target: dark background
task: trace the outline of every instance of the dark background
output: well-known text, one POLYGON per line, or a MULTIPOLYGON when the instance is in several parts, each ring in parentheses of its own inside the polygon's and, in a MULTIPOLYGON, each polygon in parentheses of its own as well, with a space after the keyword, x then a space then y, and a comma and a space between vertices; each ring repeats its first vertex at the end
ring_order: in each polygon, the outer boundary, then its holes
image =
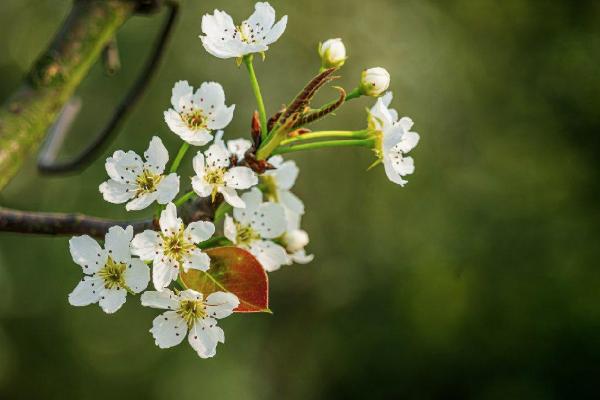
MULTIPOLYGON (((600 229, 598 167, 600 112, 600 3, 591 1, 365 1, 272 1, 278 15, 289 14, 288 30, 256 66, 269 112, 288 101, 318 69, 317 42, 333 37, 343 37, 350 57, 338 83, 350 90, 364 67, 384 66, 391 72, 395 109, 413 118, 422 141, 413 153, 417 169, 404 189, 388 182, 382 168, 364 172, 373 159, 365 149, 327 150, 294 156, 302 170, 295 190, 306 202, 305 227, 311 235, 309 250, 317 255, 313 264, 288 267, 270 275, 272 315, 236 315, 221 322, 228 338, 213 360, 200 360, 186 343, 170 350, 158 350, 148 332, 155 312, 130 299, 119 313, 107 317, 97 306, 73 308, 66 298, 82 274, 68 254, 68 239, 0 234, 0 398, 81 399, 304 399, 393 398, 428 399, 552 399, 597 397, 600 389, 600 229)), ((234 120, 227 130, 227 138, 246 135, 254 102, 246 75, 232 60, 219 60, 205 53, 198 38, 201 16, 219 6, 239 21, 252 13, 251 1, 189 1, 184 2, 176 32, 156 79, 106 154, 120 148, 143 152, 151 135, 161 135, 173 158, 179 142, 162 121, 174 81, 185 78, 196 86, 206 80, 220 81, 226 90, 227 102, 237 104, 234 120)), ((0 4, 0 98, 8 96, 56 30, 71 6, 67 0, 3 0, 0 4)), ((37 175, 33 160, 0 195, 0 204, 25 210, 75 211, 115 218, 129 218, 123 207, 106 204, 96 189, 105 176, 103 157, 78 176, 50 178, 37 175)), ((109 79, 97 65, 79 91, 85 103, 64 153, 73 153, 94 134, 133 79, 160 23, 158 16, 132 18, 119 33, 123 71, 109 79)), ((362 129, 370 99, 357 99, 317 128, 362 129)), ((336 92, 326 88, 319 100, 328 101, 336 92)), ((181 177, 191 176, 189 158, 181 177)))

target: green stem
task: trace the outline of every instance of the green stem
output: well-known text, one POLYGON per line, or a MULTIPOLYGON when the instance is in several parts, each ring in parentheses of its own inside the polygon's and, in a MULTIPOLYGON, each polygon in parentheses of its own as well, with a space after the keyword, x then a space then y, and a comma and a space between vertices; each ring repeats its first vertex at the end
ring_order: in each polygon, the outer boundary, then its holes
POLYGON ((223 236, 219 236, 217 237, 213 237, 205 241, 198 244, 199 249, 205 249, 214 247, 221 246, 231 245, 232 243, 230 240, 223 236))
POLYGON ((181 146, 172 164, 169 173, 173 173, 177 171, 182 160, 190 146, 187 142, 184 142, 181 146))
POLYGON ((365 147, 372 148, 375 143, 375 138, 369 138, 367 139, 339 140, 325 141, 320 142, 308 143, 301 144, 283 147, 279 147, 274 150, 272 154, 274 155, 295 152, 305 150, 310 150, 322 148, 341 147, 365 147))
POLYGON ((187 201, 194 196, 195 196, 195 192, 194 191, 190 191, 181 196, 176 200, 174 202, 175 206, 179 207, 187 201))
POLYGON ((266 139, 268 133, 267 128, 267 123, 265 107, 263 101, 260 89, 253 66, 253 55, 251 54, 243 57, 243 60, 247 68, 253 92, 255 96, 257 102, 261 127, 261 135, 263 140, 266 139))
POLYGON ((361 130, 357 131, 320 131, 307 133, 288 139, 281 141, 280 146, 288 145, 296 143, 313 139, 330 138, 347 138, 345 139, 359 138, 363 139, 368 137, 368 130, 361 130))
POLYGON ((357 87, 347 94, 345 98, 345 101, 348 101, 358 97, 362 96, 362 91, 357 87))

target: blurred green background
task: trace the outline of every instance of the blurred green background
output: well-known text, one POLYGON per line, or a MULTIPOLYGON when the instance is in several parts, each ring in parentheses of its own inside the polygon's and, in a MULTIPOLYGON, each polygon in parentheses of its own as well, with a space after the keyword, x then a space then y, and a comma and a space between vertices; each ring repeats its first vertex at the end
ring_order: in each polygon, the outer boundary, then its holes
MULTIPOLYGON (((417 170, 403 189, 388 182, 382 168, 364 172, 373 159, 365 149, 330 150, 294 155, 302 171, 295 190, 308 205, 304 225, 311 235, 310 251, 317 255, 313 264, 291 266, 270 275, 272 315, 236 315, 221 322, 228 338, 213 360, 200 360, 186 343, 170 350, 158 350, 148 332, 157 311, 143 308, 131 297, 120 312, 107 317, 98 307, 72 308, 66 298, 81 276, 80 270, 69 257, 67 238, 37 237, 0 233, 0 398, 13 399, 135 399, 364 399, 397 398, 420 399, 536 399, 597 398, 600 387, 600 226, 598 173, 600 144, 600 2, 499 0, 399 1, 385 0, 271 1, 279 15, 289 14, 288 30, 256 66, 269 112, 288 101, 318 69, 317 42, 333 37, 343 37, 350 56, 338 84, 352 89, 363 67, 384 66, 391 72, 395 109, 413 118, 422 141, 413 153, 417 170)), ((120 148, 144 151, 151 135, 160 135, 173 155, 180 143, 161 120, 174 82, 185 78, 196 86, 210 79, 224 84, 228 103, 236 103, 236 114, 225 135, 230 138, 247 134, 254 101, 246 75, 232 61, 215 59, 203 50, 199 39, 201 15, 218 7, 227 10, 238 22, 252 12, 252 1, 186 0, 168 52, 155 80, 106 154, 120 148)), ((71 6, 67 0, 2 0, 0 6, 0 98, 7 98, 56 30, 71 6)), ((0 204, 25 210, 74 211, 115 218, 127 218, 124 208, 104 203, 96 188, 105 178, 102 158, 76 177, 39 177, 32 160, 0 195, 0 204)), ((109 79, 98 64, 78 92, 85 101, 64 154, 72 154, 94 134, 135 76, 161 21, 160 16, 132 18, 118 35, 124 69, 109 79)), ((355 100, 317 128, 362 129, 370 99, 355 100)), ((318 99, 325 102, 336 93, 325 88, 318 99)), ((189 158, 183 176, 191 175, 189 158)))

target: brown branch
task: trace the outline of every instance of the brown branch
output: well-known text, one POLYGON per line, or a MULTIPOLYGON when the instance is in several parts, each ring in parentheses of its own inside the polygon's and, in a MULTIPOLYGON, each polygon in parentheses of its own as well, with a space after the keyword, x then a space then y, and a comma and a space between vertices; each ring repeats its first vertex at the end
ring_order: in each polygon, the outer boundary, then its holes
MULTIPOLYGON (((105 219, 78 213, 55 213, 22 211, 0 207, 0 231, 27 234, 60 235, 80 235, 85 234, 102 239, 110 226, 124 226, 131 225, 136 233, 148 229, 158 229, 157 222, 151 218, 139 220, 119 220, 105 219)), ((216 209, 223 198, 219 198, 212 204, 208 198, 191 200, 180 207, 178 211, 185 223, 198 220, 212 220, 216 209)))
POLYGON ((345 90, 340 87, 335 87, 339 92, 339 99, 330 104, 325 106, 317 110, 312 111, 302 116, 298 121, 292 128, 296 128, 301 126, 315 121, 322 118, 327 115, 333 112, 341 106, 345 102, 346 94, 345 90))

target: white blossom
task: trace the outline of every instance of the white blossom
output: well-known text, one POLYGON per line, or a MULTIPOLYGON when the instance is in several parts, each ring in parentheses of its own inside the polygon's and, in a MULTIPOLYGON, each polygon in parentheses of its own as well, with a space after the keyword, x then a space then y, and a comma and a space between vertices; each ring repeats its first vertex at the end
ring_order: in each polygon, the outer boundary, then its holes
POLYGON ((263 194, 258 188, 254 188, 242 195, 242 199, 246 205, 245 209, 234 207, 233 218, 226 214, 224 226, 224 235, 237 246, 246 249, 256 257, 266 271, 275 271, 288 262, 288 257, 285 249, 273 241, 284 233, 286 229, 285 211, 282 205, 275 203, 262 201, 263 194))
POLYGON ((250 188, 258 183, 258 179, 256 175, 250 168, 242 166, 231 167, 231 155, 221 139, 212 144, 204 153, 198 152, 193 161, 193 167, 196 174, 192 179, 192 188, 199 197, 206 197, 211 196, 213 200, 219 192, 222 194, 226 202, 235 207, 244 207, 244 203, 237 194, 236 189, 242 190, 250 188))
POLYGON ((322 63, 322 67, 326 68, 337 67, 341 67, 345 62, 346 58, 346 50, 345 46, 340 38, 336 38, 327 40, 319 45, 318 51, 321 58, 322 63))
POLYGON ((165 166, 169 159, 169 155, 160 138, 154 136, 151 141, 148 148, 144 154, 145 162, 133 151, 126 152, 119 150, 106 160, 105 167, 110 179, 100 185, 99 189, 105 200, 111 203, 118 204, 127 202, 126 207, 127 211, 144 209, 149 206, 152 202, 156 201, 160 204, 165 204, 171 201, 179 191, 179 176, 175 173, 164 175, 165 166))
POLYGON ((112 226, 105 235, 105 246, 104 250, 94 239, 87 235, 72 237, 69 242, 69 249, 74 262, 81 266, 85 275, 73 291, 68 295, 69 303, 74 306, 85 306, 97 302, 105 313, 115 313, 126 301, 127 292, 134 293, 139 293, 147 287, 150 278, 149 267, 139 259, 132 258, 129 245, 133 235, 133 229, 130 225, 125 229, 118 226, 112 226))
POLYGON ((215 292, 204 298, 202 294, 190 288, 176 294, 168 289, 161 291, 147 291, 142 294, 141 299, 142 306, 168 310, 155 318, 150 331, 155 340, 156 345, 161 348, 169 348, 177 345, 182 342, 186 335, 191 346, 201 358, 210 358, 216 354, 216 347, 219 342, 224 343, 224 332, 217 324, 217 319, 222 319, 232 314, 239 305, 239 299, 234 294, 227 292, 215 292))
POLYGON ((205 271, 209 269, 210 261, 209 256, 198 248, 197 244, 208 239, 214 234, 215 228, 211 222, 201 221, 192 222, 186 227, 181 219, 177 217, 177 209, 173 203, 169 203, 159 218, 160 232, 148 230, 136 235, 131 243, 132 254, 139 256, 143 261, 152 261, 153 267, 152 279, 156 290, 162 290, 178 277, 180 270, 186 272, 190 269, 205 271))
POLYGON ((225 103, 225 96, 222 86, 215 82, 204 82, 195 92, 192 86, 186 81, 177 81, 172 90, 171 102, 172 108, 164 112, 164 118, 169 128, 183 140, 191 145, 202 146, 208 143, 213 137, 211 131, 224 128, 232 121, 235 105, 227 107, 225 103))
POLYGON ((401 177, 414 173, 414 161, 412 157, 404 155, 417 145, 420 137, 417 133, 410 130, 413 125, 413 121, 409 117, 405 117, 398 119, 397 111, 388 107, 392 99, 392 93, 388 92, 383 96, 377 99, 376 104, 371 108, 369 116, 369 129, 375 130, 378 136, 376 152, 379 158, 383 163, 387 177, 394 183, 403 186, 408 182, 401 177))
POLYGON ((390 76, 387 70, 383 68, 379 67, 367 69, 362 72, 361 77, 360 88, 362 93, 368 96, 376 97, 379 96, 388 89, 390 82, 390 76))
POLYGON ((211 54, 222 59, 238 57, 253 53, 260 53, 268 50, 269 46, 281 36, 285 29, 287 21, 286 15, 275 24, 275 9, 267 2, 258 2, 252 15, 238 26, 234 25, 233 18, 223 11, 215 10, 213 15, 207 14, 203 16, 201 26, 204 36, 200 35, 204 48, 211 54))
POLYGON ((282 237, 281 241, 285 247, 289 257, 288 264, 296 263, 299 264, 305 264, 310 262, 314 259, 314 255, 310 254, 311 255, 306 254, 305 247, 309 242, 309 237, 307 232, 301 229, 300 230, 301 215, 295 213, 289 210, 286 210, 286 216, 287 226, 286 231, 282 237))
POLYGON ((299 169, 293 160, 284 161, 283 157, 277 155, 269 158, 268 162, 276 168, 265 171, 261 176, 261 183, 263 184, 265 194, 268 200, 279 203, 294 213, 301 215, 305 212, 303 202, 294 194, 290 190, 294 185, 299 173, 299 169))

